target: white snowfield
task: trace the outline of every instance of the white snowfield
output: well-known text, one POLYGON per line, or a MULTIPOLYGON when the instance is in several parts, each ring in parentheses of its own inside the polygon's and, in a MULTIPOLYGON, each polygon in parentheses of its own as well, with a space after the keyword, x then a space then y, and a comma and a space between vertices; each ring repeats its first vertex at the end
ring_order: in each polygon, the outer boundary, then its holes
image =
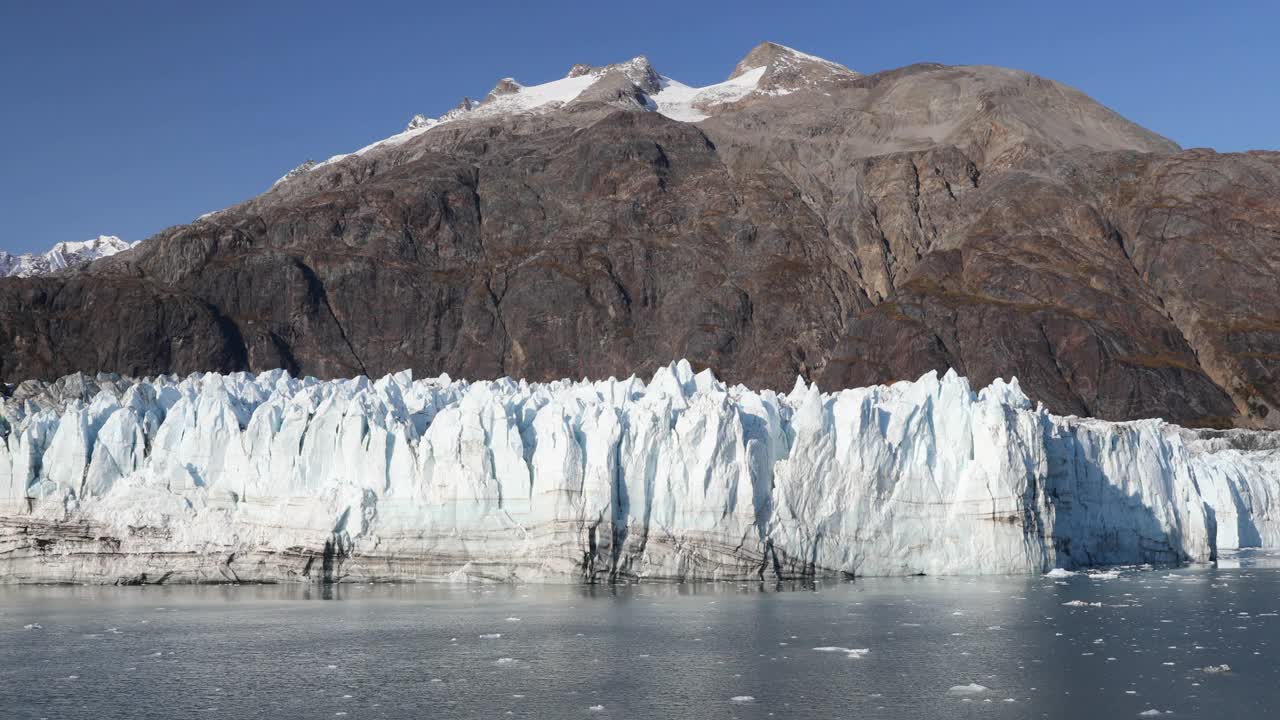
POLYGON ((522 85, 511 78, 504 78, 489 96, 480 101, 465 99, 461 105, 435 118, 417 114, 402 132, 377 141, 351 153, 335 155, 322 162, 305 164, 276 182, 276 186, 301 172, 331 165, 353 155, 361 156, 374 149, 398 146, 439 126, 457 121, 520 115, 537 115, 549 113, 571 104, 599 82, 617 72, 633 82, 644 92, 645 109, 681 122, 699 122, 707 119, 716 108, 728 106, 753 95, 759 97, 784 95, 813 85, 815 81, 800 74, 807 67, 817 67, 816 76, 825 79, 835 76, 859 77, 858 73, 836 63, 777 44, 779 53, 769 64, 746 68, 722 82, 700 87, 689 86, 655 71, 643 55, 623 62, 599 67, 577 66, 564 78, 535 85, 522 85), (762 88, 762 81, 770 71, 794 74, 779 87, 762 88))
MULTIPOLYGON (((641 56, 626 62, 598 68, 582 75, 568 77, 537 85, 523 86, 509 78, 505 79, 513 88, 509 93, 493 96, 480 103, 467 103, 437 118, 415 116, 404 131, 377 141, 351 153, 335 155, 322 162, 313 164, 305 170, 328 166, 352 155, 364 155, 371 150, 399 145, 443 124, 463 119, 491 118, 507 115, 540 114, 557 110, 572 102, 611 71, 621 71, 641 67, 648 69, 648 61, 641 56)), ((710 106, 736 102, 753 93, 765 71, 763 66, 723 82, 703 87, 691 87, 664 76, 658 76, 659 89, 649 95, 648 109, 682 122, 697 122, 709 118, 704 110, 710 106)), ((276 185, 290 179, 290 174, 277 180, 276 185)))
POLYGON ((1244 545, 1280 546, 1280 445, 1269 433, 1195 433, 1156 420, 1116 423, 1054 416, 1032 405, 1013 380, 974 392, 962 376, 928 374, 916 381, 825 394, 799 380, 788 395, 728 386, 682 361, 659 370, 651 381, 558 382, 413 380, 407 371, 374 381, 295 379, 281 371, 138 380, 78 376, 10 388, 0 421, 0 578, 7 581, 150 582, 337 580, 552 581, 658 579, 754 579, 921 574, 1040 573, 1052 568, 1117 563, 1208 561, 1219 551, 1244 545))
POLYGON ((46 253, 14 255, 0 250, 0 277, 27 277, 46 274, 115 254, 131 248, 138 243, 125 241, 115 236, 100 236, 92 240, 73 242, 59 242, 46 253))

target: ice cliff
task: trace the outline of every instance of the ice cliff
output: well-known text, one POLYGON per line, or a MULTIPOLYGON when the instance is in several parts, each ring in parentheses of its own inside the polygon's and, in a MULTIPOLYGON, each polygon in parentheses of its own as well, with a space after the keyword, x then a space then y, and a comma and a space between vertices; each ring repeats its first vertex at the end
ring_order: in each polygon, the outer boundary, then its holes
POLYGON ((560 382, 415 380, 409 374, 331 381, 292 378, 283 372, 138 379, 79 376, 7 388, 0 420, 0 580, 116 582, 467 579, 512 580, 737 579, 920 574, 1021 573, 1094 564, 1212 560, 1217 551, 1249 545, 1280 546, 1280 434, 1193 432, 1155 420, 1119 423, 1054 416, 1032 405, 1016 384, 997 381, 976 393, 962 376, 929 374, 914 382, 825 393, 801 381, 787 394, 730 387, 682 362, 659 370, 651 381, 560 382))

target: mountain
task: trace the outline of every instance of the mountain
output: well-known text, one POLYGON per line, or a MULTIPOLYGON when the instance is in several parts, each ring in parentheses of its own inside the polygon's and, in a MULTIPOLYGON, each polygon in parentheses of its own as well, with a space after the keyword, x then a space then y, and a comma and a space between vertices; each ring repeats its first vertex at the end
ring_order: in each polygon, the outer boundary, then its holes
POLYGON ((996 382, 977 392, 955 374, 828 394, 800 380, 788 394, 731 387, 683 362, 658 369, 652 381, 463 382, 444 377, 416 380, 406 371, 381 378, 322 381, 290 377, 281 371, 128 381, 116 376, 71 376, 54 383, 26 382, 0 409, 0 582, 125 583, 434 580, 471 581, 759 580, 886 575, 1026 573, 1093 565, 1207 561, 1238 546, 1280 546, 1279 434, 1253 431, 1186 431, 1152 419, 1123 424, 1053 416, 1030 402, 1015 383, 996 382))
POLYGON ((14 255, 0 250, 0 277, 27 277, 47 274, 68 268, 83 265, 102 257, 107 257, 131 248, 136 244, 124 241, 114 236, 99 236, 92 240, 77 242, 59 242, 47 253, 14 255))
POLYGON ((625 62, 598 67, 575 63, 563 79, 526 87, 510 77, 501 79, 481 102, 465 97, 459 105, 437 118, 415 115, 404 131, 348 154, 338 154, 321 163, 307 161, 280 179, 276 184, 321 167, 377 149, 388 150, 445 123, 545 114, 562 109, 571 111, 603 104, 626 110, 651 111, 679 121, 696 122, 750 100, 789 94, 801 90, 817 91, 862 75, 837 64, 768 41, 758 46, 735 67, 728 80, 705 87, 692 87, 657 73, 646 57, 639 56, 625 62))
POLYGON ((1280 153, 1184 150, 1068 87, 1024 72, 992 67, 921 64, 868 75, 768 42, 751 51, 722 83, 695 89, 658 73, 644 57, 607 66, 574 65, 563 79, 530 85, 504 78, 488 94, 357 151, 297 169, 260 196, 155 236, 134 250, 56 276, 0 280, 0 379, 11 382, 101 370, 132 375, 273 369, 326 378, 382 375, 409 368, 422 375, 543 379, 648 374, 679 356, 734 383, 763 387, 788 385, 797 374, 826 388, 872 385, 954 369, 980 385, 1015 375, 1028 395, 1054 412, 1119 420, 1154 417, 1194 426, 1280 428, 1280 168, 1280 153), (108 307, 125 321, 105 322, 88 308, 108 307))

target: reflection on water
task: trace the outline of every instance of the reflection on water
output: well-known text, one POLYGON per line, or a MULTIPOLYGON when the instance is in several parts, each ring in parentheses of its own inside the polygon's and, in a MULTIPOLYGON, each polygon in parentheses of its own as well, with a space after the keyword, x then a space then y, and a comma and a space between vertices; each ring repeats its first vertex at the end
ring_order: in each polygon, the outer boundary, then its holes
POLYGON ((1266 717, 1280 702, 1280 671, 1274 655, 1280 640, 1280 565, 1273 556, 1246 553, 1225 559, 1218 568, 1152 569, 1062 578, 903 578, 777 589, 758 585, 480 586, 0 587, 0 707, 5 718, 574 718, 1037 718, 1135 718, 1155 710, 1185 717, 1266 717))

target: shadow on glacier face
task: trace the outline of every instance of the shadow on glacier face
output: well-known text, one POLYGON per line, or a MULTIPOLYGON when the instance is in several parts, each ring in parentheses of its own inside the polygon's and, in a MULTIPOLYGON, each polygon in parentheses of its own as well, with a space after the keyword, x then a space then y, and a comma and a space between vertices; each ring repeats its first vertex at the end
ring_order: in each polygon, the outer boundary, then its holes
POLYGON ((1260 548, 1264 545, 1261 532, 1253 521, 1254 515, 1252 509, 1246 506, 1237 488, 1233 486, 1231 490, 1231 498, 1236 511, 1236 521, 1238 537, 1237 544, 1238 548, 1260 548))
POLYGON ((1083 425, 1065 428, 1046 425, 1044 435, 1048 471, 1045 488, 1051 519, 1043 526, 1052 528, 1052 536, 1041 540, 1052 543, 1059 567, 1081 567, 1138 563, 1175 564, 1197 559, 1188 554, 1188 543, 1201 542, 1196 537, 1196 513, 1203 520, 1208 560, 1216 556, 1216 525, 1212 509, 1198 498, 1193 507, 1179 507, 1178 497, 1184 490, 1166 452, 1160 454, 1157 470, 1141 465, 1140 429, 1121 425, 1101 433, 1083 425), (1102 461, 1103 453, 1111 453, 1110 467, 1102 461), (1125 486, 1134 487, 1138 492, 1127 491, 1125 486))

